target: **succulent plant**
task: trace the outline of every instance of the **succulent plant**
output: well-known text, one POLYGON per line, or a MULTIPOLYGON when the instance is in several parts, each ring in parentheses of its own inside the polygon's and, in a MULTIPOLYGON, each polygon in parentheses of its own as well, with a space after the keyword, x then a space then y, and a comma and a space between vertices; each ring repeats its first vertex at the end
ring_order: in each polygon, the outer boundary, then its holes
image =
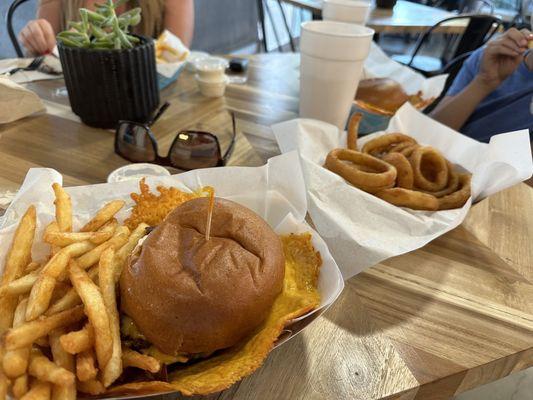
POLYGON ((66 46, 71 47, 97 49, 128 49, 133 47, 140 42, 139 38, 129 34, 129 28, 138 24, 141 19, 141 9, 138 7, 132 9, 119 15, 116 14, 116 9, 129 0, 119 0, 115 2, 112 0, 106 0, 104 4, 95 4, 95 12, 84 8, 79 9, 81 20, 77 22, 72 20, 68 24, 69 30, 61 31, 56 38, 66 46))

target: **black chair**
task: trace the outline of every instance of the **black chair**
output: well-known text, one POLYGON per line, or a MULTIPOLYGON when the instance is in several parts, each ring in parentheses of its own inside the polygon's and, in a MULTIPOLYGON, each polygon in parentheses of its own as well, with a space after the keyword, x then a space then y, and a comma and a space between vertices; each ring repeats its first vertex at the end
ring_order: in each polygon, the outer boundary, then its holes
POLYGON ((502 24, 501 19, 493 15, 477 14, 465 14, 444 19, 436 24, 419 37, 412 55, 394 55, 392 58, 418 71, 426 76, 433 76, 442 70, 447 63, 465 53, 475 50, 485 44, 498 30, 502 24), (455 37, 449 38, 440 57, 435 57, 424 55, 418 55, 423 46, 428 43, 433 34, 438 34, 439 28, 447 24, 466 19, 468 22, 462 34, 454 35, 455 37), (455 50, 449 50, 451 41, 454 43, 455 50))
POLYGON ((14 0, 10 7, 9 7, 8 11, 6 15, 6 21, 7 29, 10 39, 18 57, 22 58, 24 55, 19 43, 18 42, 17 37, 14 31, 13 26, 13 16, 15 11, 20 5, 24 3, 29 0, 14 0))
MULTIPOLYGON (((268 4, 267 0, 257 0, 257 4, 260 28, 262 34, 261 43, 264 51, 268 53, 268 45, 266 35, 266 16, 271 21, 273 34, 274 34, 277 44, 277 49, 280 51, 284 50, 277 30, 276 29, 272 12, 268 4)), ((277 0, 279 8, 286 32, 288 36, 290 48, 293 53, 296 49, 295 42, 290 28, 288 22, 281 0, 277 0)))

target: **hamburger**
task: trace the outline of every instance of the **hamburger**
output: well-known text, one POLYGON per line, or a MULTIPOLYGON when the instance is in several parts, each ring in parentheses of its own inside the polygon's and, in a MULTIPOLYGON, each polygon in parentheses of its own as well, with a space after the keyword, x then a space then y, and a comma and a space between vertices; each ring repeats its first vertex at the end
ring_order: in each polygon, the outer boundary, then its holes
POLYGON ((210 199, 205 197, 187 201, 170 213, 146 238, 130 258, 120 277, 121 309, 131 319, 138 336, 162 353, 171 357, 184 356, 188 359, 202 357, 216 351, 234 346, 254 331, 266 318, 283 287, 285 260, 281 240, 265 221, 251 210, 232 201, 216 198, 212 215, 210 240, 206 239, 206 225, 210 199))
POLYGON ((418 108, 422 108, 429 104, 434 99, 422 100, 422 91, 412 95, 408 95, 404 90, 399 83, 389 78, 373 78, 360 81, 355 98, 355 103, 364 110, 383 115, 392 116, 402 105, 408 101, 418 108))

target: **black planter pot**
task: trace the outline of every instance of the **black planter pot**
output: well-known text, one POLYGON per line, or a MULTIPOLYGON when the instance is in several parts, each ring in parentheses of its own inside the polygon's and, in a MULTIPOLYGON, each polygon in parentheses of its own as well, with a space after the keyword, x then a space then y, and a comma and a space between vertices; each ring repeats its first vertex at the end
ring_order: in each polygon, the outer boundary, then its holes
POLYGON ((110 129, 115 128, 118 120, 130 120, 140 122, 148 121, 159 103, 159 90, 157 82, 154 43, 151 38, 138 37, 142 40, 140 44, 131 49, 117 50, 102 50, 75 48, 68 47, 59 42, 58 47, 63 72, 71 106, 73 112, 79 116, 84 123, 91 126, 110 129))

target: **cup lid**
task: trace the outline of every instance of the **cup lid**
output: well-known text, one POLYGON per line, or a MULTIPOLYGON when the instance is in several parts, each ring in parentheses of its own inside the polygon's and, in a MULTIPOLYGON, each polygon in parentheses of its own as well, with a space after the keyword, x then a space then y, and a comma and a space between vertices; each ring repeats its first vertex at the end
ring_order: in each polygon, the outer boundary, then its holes
POLYGON ((208 57, 206 58, 202 58, 194 62, 197 71, 208 72, 212 72, 223 71, 227 68, 229 64, 227 60, 219 57, 208 57))
POLYGON ((170 172, 165 168, 159 165, 150 163, 135 163, 126 165, 115 170, 108 175, 107 182, 110 183, 121 182, 131 180, 136 180, 143 177, 158 176, 171 176, 170 172))

